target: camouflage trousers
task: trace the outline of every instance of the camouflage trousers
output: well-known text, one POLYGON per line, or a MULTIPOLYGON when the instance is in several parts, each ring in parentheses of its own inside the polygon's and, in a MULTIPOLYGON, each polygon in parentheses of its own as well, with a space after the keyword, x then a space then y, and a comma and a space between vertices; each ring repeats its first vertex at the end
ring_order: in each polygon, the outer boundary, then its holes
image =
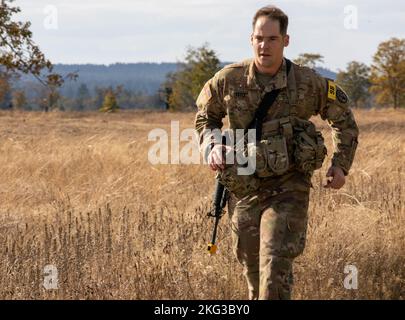
POLYGON ((291 177, 282 177, 284 181, 267 179, 257 194, 249 196, 237 201, 233 196, 228 203, 228 209, 230 216, 234 254, 243 268, 247 281, 249 293, 249 300, 290 299, 293 280, 292 266, 293 260, 303 252, 305 246, 307 225, 307 215, 311 182, 310 177, 297 173, 292 173, 291 177))

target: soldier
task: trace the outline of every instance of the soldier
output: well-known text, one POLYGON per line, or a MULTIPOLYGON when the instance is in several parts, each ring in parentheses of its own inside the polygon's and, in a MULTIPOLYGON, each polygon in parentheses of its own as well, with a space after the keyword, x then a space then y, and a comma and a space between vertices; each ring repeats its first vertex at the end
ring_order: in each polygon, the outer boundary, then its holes
POLYGON ((353 161, 357 145, 358 129, 352 112, 348 106, 348 96, 334 81, 322 77, 309 68, 297 65, 285 58, 283 52, 290 42, 287 32, 288 18, 278 7, 268 6, 258 10, 253 19, 253 31, 251 36, 254 58, 226 66, 206 83, 197 100, 198 111, 195 120, 195 127, 200 136, 201 151, 205 155, 209 165, 232 194, 228 207, 230 215, 234 253, 242 265, 248 285, 249 299, 290 299, 292 283, 292 261, 304 251, 306 236, 308 203, 313 172, 321 167, 326 153, 322 137, 309 120, 312 115, 319 115, 331 126, 335 148, 331 165, 326 175, 329 179, 325 188, 341 189, 353 161), (227 114, 230 130, 247 129, 254 119, 262 126, 255 147, 256 157, 256 172, 249 176, 236 175, 235 165, 225 164, 224 151, 229 151, 231 147, 222 145, 220 140, 215 138, 211 130, 223 128, 222 120, 227 114), (260 104, 268 108, 261 119, 256 113, 260 104), (275 100, 269 105, 269 95, 275 100))

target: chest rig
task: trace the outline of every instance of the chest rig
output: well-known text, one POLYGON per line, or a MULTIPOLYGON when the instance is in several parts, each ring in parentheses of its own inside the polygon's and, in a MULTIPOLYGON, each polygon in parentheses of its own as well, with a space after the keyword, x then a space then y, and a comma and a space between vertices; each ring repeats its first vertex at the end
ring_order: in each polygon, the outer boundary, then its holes
MULTIPOLYGON (((219 176, 220 182, 239 198, 255 192, 260 186, 260 179, 281 176, 295 170, 305 173, 311 172, 321 167, 326 154, 323 137, 316 129, 313 123, 303 117, 300 107, 295 73, 291 62, 287 60, 287 87, 263 92, 257 97, 250 97, 251 106, 236 102, 234 112, 240 114, 240 118, 235 117, 239 122, 239 128, 244 128, 246 133, 243 141, 236 141, 235 148, 236 153, 240 148, 248 159, 254 159, 254 175, 246 176, 238 174, 238 163, 226 167, 219 176), (249 129, 256 129, 254 142, 249 142, 249 129)), ((254 94, 247 90, 234 91, 233 96, 238 97, 254 94)), ((240 83, 237 87, 242 89, 246 84, 246 73, 239 79, 240 83)))
MULTIPOLYGON (((284 91, 284 95, 278 100, 281 106, 267 105, 263 112, 267 115, 267 121, 261 124, 260 119, 266 118, 262 115, 256 121, 256 126, 257 134, 255 143, 247 145, 247 154, 252 157, 256 157, 256 175, 261 178, 282 175, 291 170, 296 170, 306 173, 311 173, 322 166, 325 157, 327 152, 322 135, 316 128, 314 124, 299 114, 299 110, 297 88, 294 70, 291 70, 291 62, 287 61, 287 72, 288 76, 287 87, 284 91)), ((262 101, 265 101, 267 93, 262 101)))

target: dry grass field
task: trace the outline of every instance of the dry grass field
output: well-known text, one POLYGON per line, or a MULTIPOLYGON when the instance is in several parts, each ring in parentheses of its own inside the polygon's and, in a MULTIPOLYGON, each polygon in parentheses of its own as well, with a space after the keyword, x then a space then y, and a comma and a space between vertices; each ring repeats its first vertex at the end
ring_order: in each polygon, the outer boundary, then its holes
MULTIPOLYGON (((123 112, 115 114, 75 113, 24 113, 0 112, 0 299, 247 299, 247 290, 241 269, 232 253, 230 232, 226 215, 220 222, 218 254, 212 257, 205 252, 214 221, 206 216, 214 186, 214 174, 205 165, 150 165, 147 154, 152 143, 147 138, 149 131, 155 128, 170 130, 170 120, 178 120, 182 128, 193 127, 194 113, 123 112), (58 272, 58 289, 44 289, 45 265, 55 265, 58 272)), ((405 299, 405 139, 405 110, 355 111, 360 127, 359 149, 351 173, 344 188, 338 191, 322 188, 328 163, 313 177, 307 247, 294 265, 295 277, 293 299, 405 299), (358 270, 358 290, 348 290, 343 287, 345 265, 355 265, 358 270)), ((328 127, 316 119, 323 129, 331 155, 331 141, 328 127)))

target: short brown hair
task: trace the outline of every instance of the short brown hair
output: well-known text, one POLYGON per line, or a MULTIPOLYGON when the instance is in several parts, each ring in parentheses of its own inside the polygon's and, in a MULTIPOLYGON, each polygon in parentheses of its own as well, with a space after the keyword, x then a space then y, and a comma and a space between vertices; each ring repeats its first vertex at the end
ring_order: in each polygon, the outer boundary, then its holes
POLYGON ((288 22, 288 16, 280 9, 275 6, 269 6, 265 6, 258 10, 254 16, 252 25, 254 30, 257 19, 262 16, 265 16, 274 20, 280 21, 279 22, 280 28, 280 32, 283 36, 287 34, 288 22))

